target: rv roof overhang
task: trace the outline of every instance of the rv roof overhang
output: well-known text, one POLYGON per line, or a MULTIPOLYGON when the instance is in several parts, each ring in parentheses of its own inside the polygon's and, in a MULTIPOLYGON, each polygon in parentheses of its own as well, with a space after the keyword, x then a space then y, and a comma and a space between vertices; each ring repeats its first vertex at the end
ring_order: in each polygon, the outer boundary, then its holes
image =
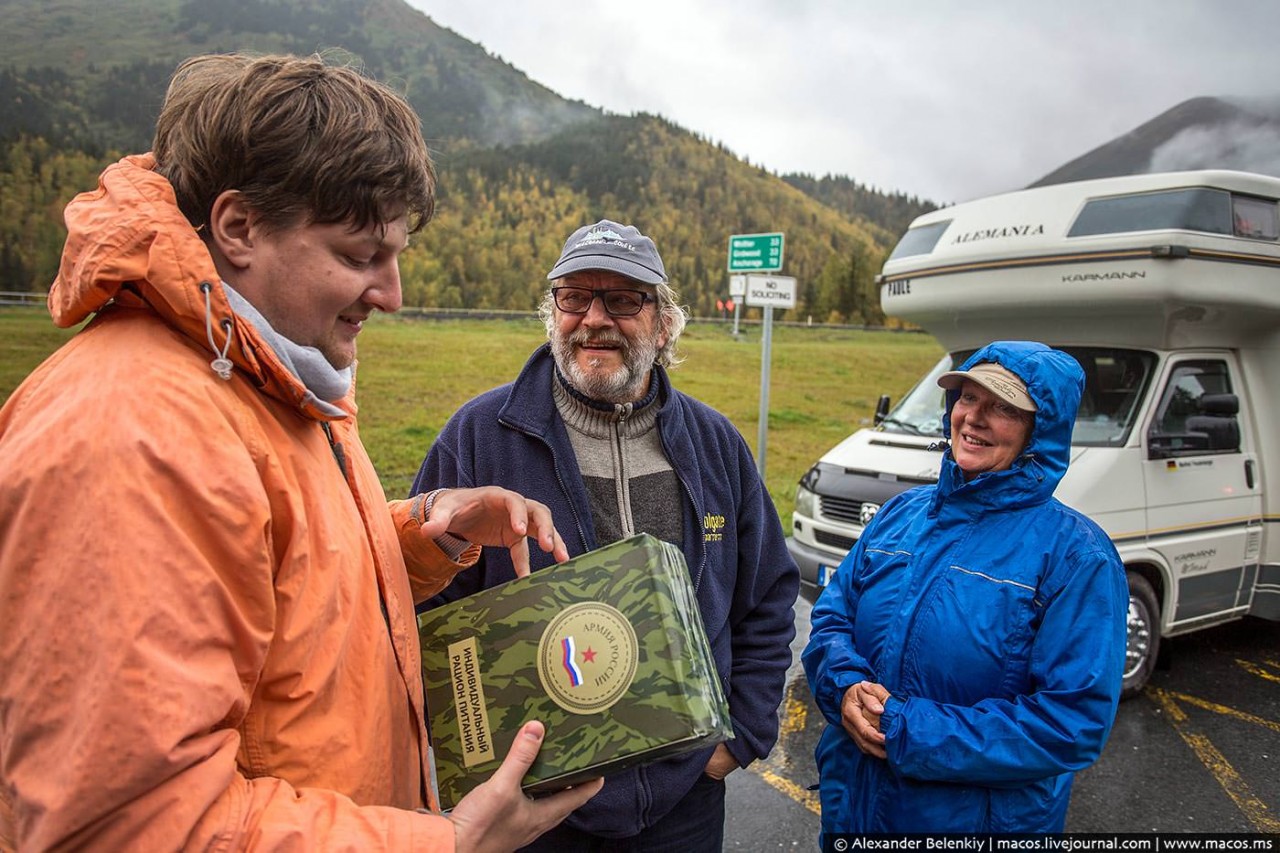
POLYGON ((1273 339, 1280 324, 1280 246, 1277 242, 1178 229, 1124 232, 1066 238, 1078 210, 1093 197, 1185 186, 1205 186, 1266 197, 1280 197, 1280 179, 1234 172, 1206 171, 1107 179, 1040 188, 986 198, 926 214, 915 221, 913 227, 951 220, 934 250, 886 262, 881 279, 881 305, 886 314, 922 326, 950 349, 972 347, 993 339, 1019 337, 1053 341, 1068 335, 1076 341, 1165 349, 1189 346, 1236 346, 1273 339))

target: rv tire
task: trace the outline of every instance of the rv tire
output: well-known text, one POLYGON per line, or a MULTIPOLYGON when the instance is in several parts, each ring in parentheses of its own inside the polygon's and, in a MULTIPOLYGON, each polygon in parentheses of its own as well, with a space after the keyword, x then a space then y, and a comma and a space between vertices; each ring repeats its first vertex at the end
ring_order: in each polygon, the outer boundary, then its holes
POLYGON ((1129 571, 1127 575, 1129 592, 1126 639, 1126 650, 1121 699, 1131 698, 1142 691, 1156 665, 1160 644, 1160 629, 1159 608, 1154 590, 1148 580, 1137 572, 1129 571))

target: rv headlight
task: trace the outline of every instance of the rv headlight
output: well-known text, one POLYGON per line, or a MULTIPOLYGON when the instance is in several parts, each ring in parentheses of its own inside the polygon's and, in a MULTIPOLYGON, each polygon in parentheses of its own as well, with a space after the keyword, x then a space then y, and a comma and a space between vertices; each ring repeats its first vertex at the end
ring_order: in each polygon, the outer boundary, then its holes
POLYGON ((795 514, 811 518, 816 518, 817 502, 817 497, 814 492, 801 485, 797 487, 795 509, 795 514))

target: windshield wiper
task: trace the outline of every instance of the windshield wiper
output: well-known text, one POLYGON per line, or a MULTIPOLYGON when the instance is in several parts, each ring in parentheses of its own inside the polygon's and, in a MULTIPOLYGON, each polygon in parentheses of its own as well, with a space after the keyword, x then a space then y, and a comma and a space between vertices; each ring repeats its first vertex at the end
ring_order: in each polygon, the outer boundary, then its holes
POLYGON ((880 425, 892 425, 901 427, 913 434, 923 436, 930 435, 914 424, 891 417, 886 417, 881 421, 880 425))

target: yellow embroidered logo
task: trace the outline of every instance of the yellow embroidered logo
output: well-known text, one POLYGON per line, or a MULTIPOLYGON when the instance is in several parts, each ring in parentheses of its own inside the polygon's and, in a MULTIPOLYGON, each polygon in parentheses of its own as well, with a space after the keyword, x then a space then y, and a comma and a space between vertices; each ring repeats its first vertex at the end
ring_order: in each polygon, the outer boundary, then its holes
POLYGON ((704 542, 717 542, 723 539, 723 531, 726 521, 725 516, 711 513, 706 513, 703 518, 704 534, 704 542))

